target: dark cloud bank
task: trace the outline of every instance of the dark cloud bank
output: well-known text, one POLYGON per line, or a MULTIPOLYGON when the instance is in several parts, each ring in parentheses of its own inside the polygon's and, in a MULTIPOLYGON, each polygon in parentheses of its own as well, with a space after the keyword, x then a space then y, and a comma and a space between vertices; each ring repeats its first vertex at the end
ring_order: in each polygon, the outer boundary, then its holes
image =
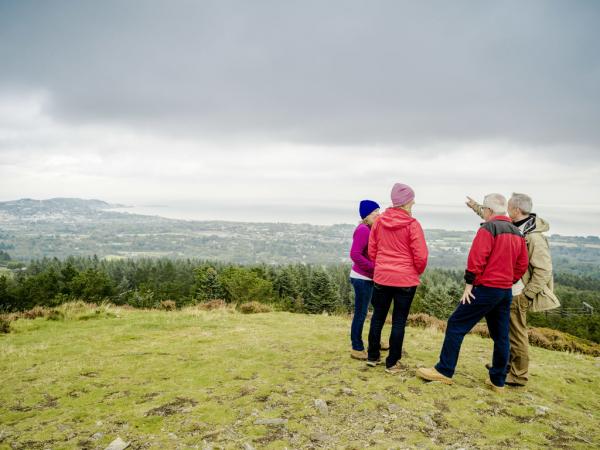
POLYGON ((593 158, 600 146, 600 3, 591 1, 421 2, 343 1, 324 2, 240 1, 52 1, 5 1, 0 4, 0 90, 44 90, 50 94, 47 112, 63 121, 116 123, 213 138, 235 137, 327 144, 401 144, 502 139, 534 146, 569 146, 580 149, 578 155, 593 158))

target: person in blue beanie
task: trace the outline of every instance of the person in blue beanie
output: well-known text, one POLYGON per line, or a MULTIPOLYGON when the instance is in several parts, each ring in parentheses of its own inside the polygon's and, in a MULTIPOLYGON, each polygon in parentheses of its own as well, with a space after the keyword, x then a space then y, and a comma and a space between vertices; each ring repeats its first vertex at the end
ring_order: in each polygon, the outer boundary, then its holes
POLYGON ((371 200, 362 200, 359 205, 359 212, 361 221, 354 232, 352 246, 350 252, 350 257, 353 263, 350 275, 350 280, 355 292, 355 297, 354 314, 351 327, 351 342, 352 346, 351 357, 355 359, 366 360, 367 356, 362 338, 362 332, 373 290, 373 281, 374 263, 368 258, 368 245, 371 226, 379 215, 379 204, 371 200))

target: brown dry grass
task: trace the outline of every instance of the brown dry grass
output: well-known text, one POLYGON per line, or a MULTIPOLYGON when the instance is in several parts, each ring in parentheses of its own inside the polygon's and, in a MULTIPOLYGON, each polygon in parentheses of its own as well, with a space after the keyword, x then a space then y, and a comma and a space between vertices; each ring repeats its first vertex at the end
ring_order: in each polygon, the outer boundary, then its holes
POLYGON ((209 310, 211 310, 227 308, 227 304, 225 300, 219 299, 213 299, 215 300, 211 300, 204 302, 200 303, 195 307, 201 310, 211 311, 209 310))
POLYGON ((246 314, 264 313, 271 312, 272 308, 268 305, 255 301, 244 303, 239 305, 238 309, 241 313, 246 314))
MULTIPOLYGON (((582 339, 560 331, 546 328, 535 328, 531 327, 528 332, 530 345, 551 350, 574 352, 594 356, 600 356, 600 345, 593 342, 582 339)), ((419 313, 409 315, 407 324, 410 326, 421 328, 432 328, 445 333, 447 322, 423 313, 419 313)), ((486 338, 490 338, 487 326, 483 323, 479 323, 473 329, 470 333, 486 338)))
POLYGON ((175 301, 169 300, 165 300, 160 302, 160 309, 167 311, 172 311, 176 310, 177 306, 175 301))

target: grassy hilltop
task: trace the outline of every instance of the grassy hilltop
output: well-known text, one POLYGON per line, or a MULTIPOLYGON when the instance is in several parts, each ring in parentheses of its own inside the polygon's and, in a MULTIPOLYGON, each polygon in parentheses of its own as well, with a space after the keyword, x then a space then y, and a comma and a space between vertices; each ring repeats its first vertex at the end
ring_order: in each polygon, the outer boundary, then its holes
POLYGON ((432 329, 407 328, 405 361, 412 369, 399 376, 387 375, 381 367, 372 369, 348 357, 349 321, 345 318, 276 312, 246 316, 228 309, 209 311, 190 309, 168 312, 102 308, 95 310, 65 311, 66 318, 13 321, 13 333, 0 336, 0 448, 74 448, 103 449, 118 436, 135 448, 365 448, 600 448, 600 379, 598 358, 531 348, 531 385, 524 390, 511 390, 500 396, 484 388, 485 364, 490 358, 492 341, 467 335, 453 386, 426 384, 414 377, 414 367, 434 364, 444 335, 432 329), (323 400, 327 406, 319 408, 315 400, 323 400))

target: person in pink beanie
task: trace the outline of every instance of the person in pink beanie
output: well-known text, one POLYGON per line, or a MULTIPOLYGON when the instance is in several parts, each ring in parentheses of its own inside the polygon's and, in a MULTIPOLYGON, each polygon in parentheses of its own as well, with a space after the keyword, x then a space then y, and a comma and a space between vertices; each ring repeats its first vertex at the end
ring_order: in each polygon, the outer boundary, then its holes
POLYGON ((374 287, 372 301, 374 310, 370 326, 367 365, 374 366, 380 363, 380 342, 382 329, 389 310, 393 301, 392 325, 389 354, 386 360, 386 372, 397 373, 404 369, 400 362, 406 322, 412 301, 420 281, 419 277, 424 271, 427 265, 428 251, 423 231, 419 222, 412 216, 415 194, 413 189, 406 184, 396 183, 393 187, 391 193, 392 206, 384 211, 372 226, 368 248, 369 259, 374 262, 374 287))

